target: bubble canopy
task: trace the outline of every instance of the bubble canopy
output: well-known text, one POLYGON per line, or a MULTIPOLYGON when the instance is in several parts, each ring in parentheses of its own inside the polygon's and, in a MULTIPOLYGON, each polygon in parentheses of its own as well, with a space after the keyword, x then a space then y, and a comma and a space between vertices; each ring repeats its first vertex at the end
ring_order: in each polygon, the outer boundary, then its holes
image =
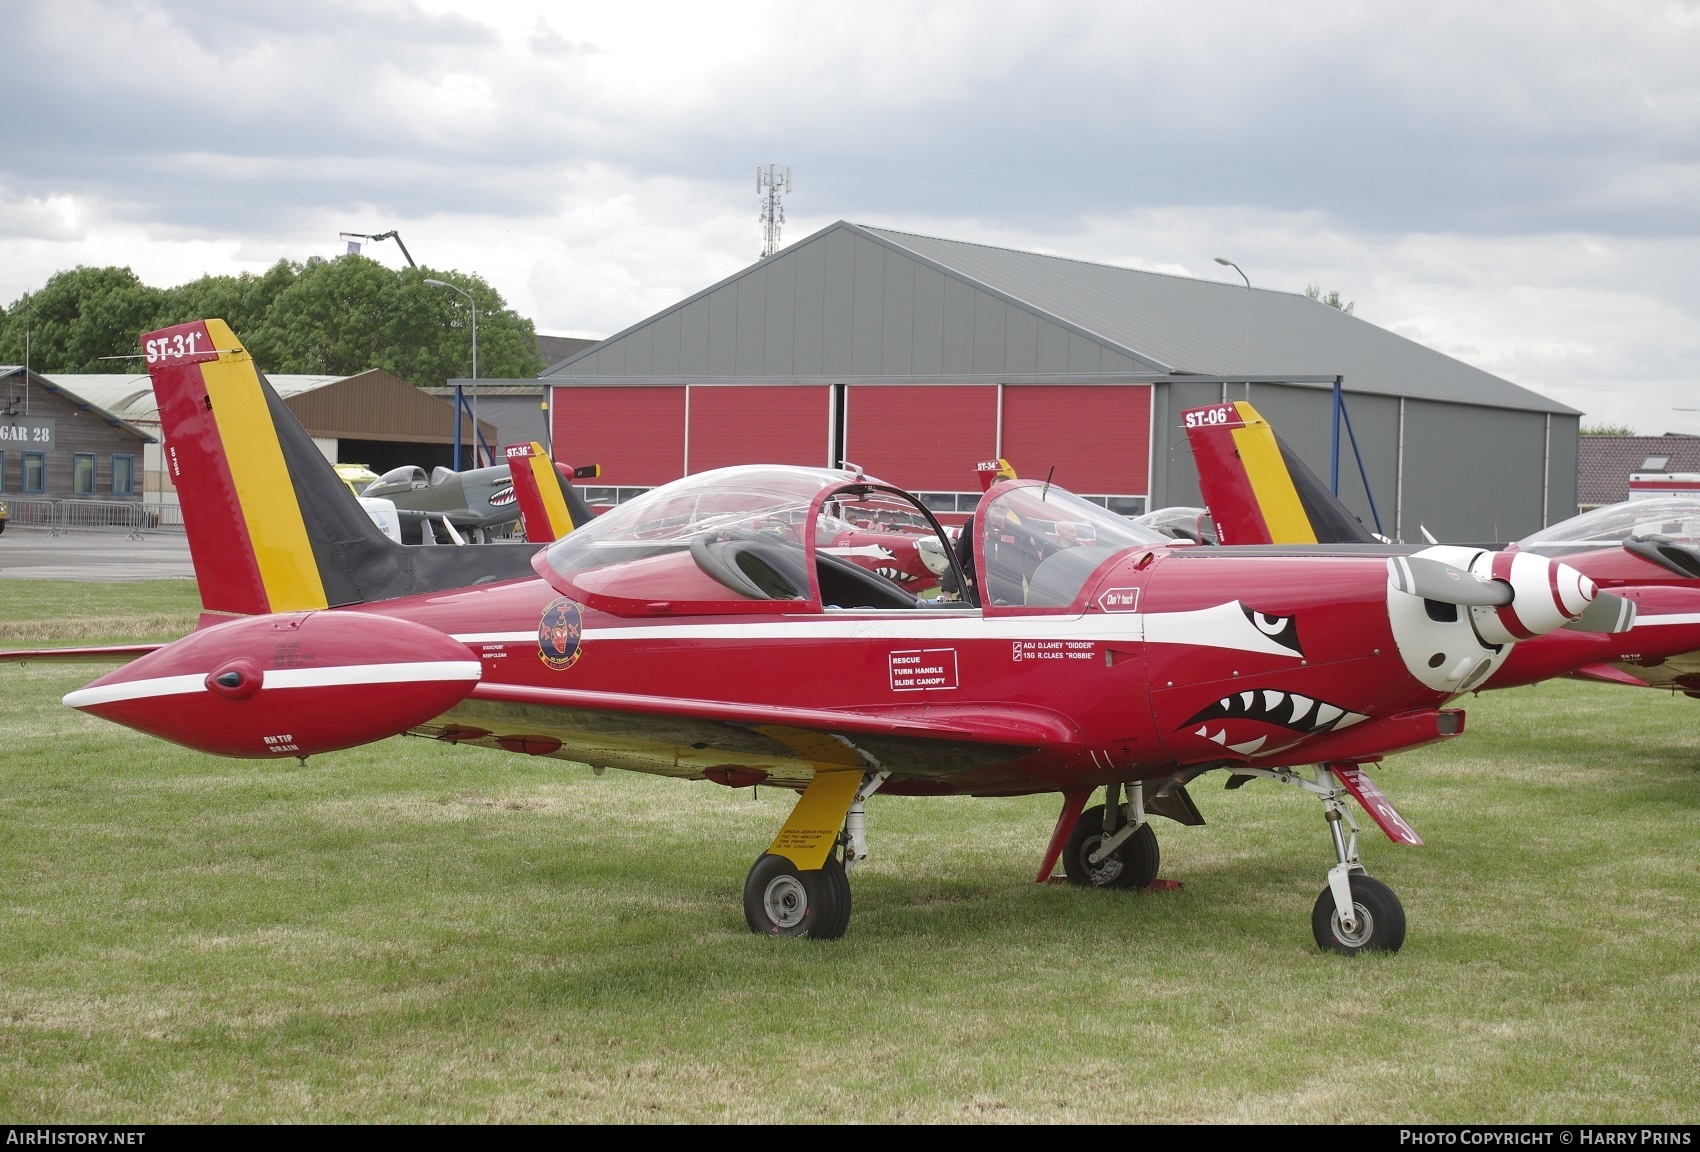
POLYGON ((1657 536, 1685 544, 1700 544, 1700 496, 1673 496, 1629 501, 1597 508, 1543 529, 1517 542, 1518 550, 1552 556, 1576 551, 1620 546, 1633 539, 1657 536))
POLYGON ((982 595, 987 611, 1061 612, 1072 609, 1091 576, 1131 546, 1160 547, 1175 543, 1173 539, 1054 486, 1031 480, 1002 483, 991 490, 976 515, 978 563, 983 574, 982 595))
POLYGON ((740 466, 696 474, 655 489, 613 509, 551 545, 534 560, 534 566, 557 590, 613 614, 780 612, 818 611, 829 608, 912 608, 929 606, 888 578, 826 551, 826 545, 857 529, 893 548, 931 537, 948 554, 951 541, 928 511, 907 493, 869 477, 842 470, 779 466, 740 466))

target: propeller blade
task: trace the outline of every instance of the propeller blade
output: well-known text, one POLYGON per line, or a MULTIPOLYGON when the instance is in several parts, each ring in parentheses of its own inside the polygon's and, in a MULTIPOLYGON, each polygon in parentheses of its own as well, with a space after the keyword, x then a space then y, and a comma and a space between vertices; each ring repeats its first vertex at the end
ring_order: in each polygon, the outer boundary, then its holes
POLYGON ((1418 556, 1395 556, 1388 559, 1390 575, 1395 586, 1399 591, 1426 599, 1462 606, 1498 607, 1510 604, 1514 594, 1512 587, 1503 581, 1484 581, 1468 572, 1437 560, 1418 556))
POLYGON ((1601 590, 1576 620, 1563 626, 1571 630, 1600 633, 1619 633, 1628 631, 1633 627, 1636 617, 1636 605, 1633 601, 1601 590))

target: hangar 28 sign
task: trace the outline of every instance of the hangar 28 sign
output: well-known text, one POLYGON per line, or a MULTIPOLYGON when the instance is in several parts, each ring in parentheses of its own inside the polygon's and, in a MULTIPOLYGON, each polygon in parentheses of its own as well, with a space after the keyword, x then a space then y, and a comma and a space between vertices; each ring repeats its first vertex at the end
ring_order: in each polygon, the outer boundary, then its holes
POLYGON ((0 448, 11 446, 27 446, 44 449, 52 447, 54 424, 53 419, 14 419, 0 418, 0 448))

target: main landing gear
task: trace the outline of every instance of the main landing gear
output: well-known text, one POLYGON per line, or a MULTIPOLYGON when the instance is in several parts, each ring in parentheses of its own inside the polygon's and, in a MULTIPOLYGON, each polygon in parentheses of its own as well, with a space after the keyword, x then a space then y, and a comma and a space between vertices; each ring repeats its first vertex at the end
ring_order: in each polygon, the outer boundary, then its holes
POLYGON ((808 937, 819 940, 838 939, 848 927, 852 903, 847 873, 868 855, 863 804, 890 776, 887 770, 818 771, 769 849, 753 865, 744 884, 743 901, 747 925, 756 934, 808 937))
MULTIPOLYGON (((1402 946, 1406 932, 1406 915, 1395 893, 1387 885, 1367 875, 1358 855, 1358 826, 1345 800, 1350 793, 1339 775, 1326 764, 1305 768, 1264 769, 1235 765, 1228 787, 1237 787, 1256 776, 1292 786, 1321 799, 1338 862, 1328 871, 1328 886, 1320 893, 1312 912, 1313 935, 1320 948, 1349 956, 1364 952, 1396 952, 1402 946)), ((1355 765, 1340 765, 1343 772, 1356 772, 1355 765)), ((1406 842, 1420 843, 1413 834, 1406 842)))
POLYGON ((1136 782, 1128 786, 1128 798, 1125 806, 1118 801, 1121 784, 1108 785, 1105 803, 1082 812, 1061 855, 1067 881, 1075 886, 1134 889, 1145 888, 1156 878, 1160 862, 1160 849, 1155 835, 1143 807, 1143 784, 1136 782))

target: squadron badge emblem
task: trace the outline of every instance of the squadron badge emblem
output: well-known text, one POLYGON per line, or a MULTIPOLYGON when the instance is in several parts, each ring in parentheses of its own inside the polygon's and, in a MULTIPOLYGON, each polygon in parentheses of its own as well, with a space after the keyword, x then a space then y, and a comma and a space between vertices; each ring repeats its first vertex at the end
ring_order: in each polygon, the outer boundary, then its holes
POLYGON ((582 619, 579 604, 567 598, 557 598, 547 606, 541 618, 538 635, 540 659, 550 668, 558 671, 568 669, 577 661, 582 652, 582 619))

